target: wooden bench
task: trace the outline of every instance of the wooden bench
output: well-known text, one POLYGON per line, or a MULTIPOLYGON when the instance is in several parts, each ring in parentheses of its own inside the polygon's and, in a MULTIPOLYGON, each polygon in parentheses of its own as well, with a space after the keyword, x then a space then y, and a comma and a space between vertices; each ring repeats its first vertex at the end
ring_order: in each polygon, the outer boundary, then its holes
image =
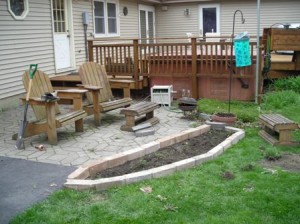
POLYGON ((293 121, 290 120, 279 114, 264 114, 259 116, 259 121, 262 125, 262 129, 259 133, 261 137, 262 137, 273 145, 293 145, 298 143, 292 141, 292 131, 293 131, 299 128, 298 124, 293 121))
POLYGON ((154 110, 158 108, 159 108, 159 104, 152 102, 142 102, 135 104, 121 110, 120 113, 125 115, 126 122, 125 124, 121 126, 121 130, 126 131, 133 131, 132 127, 143 122, 143 123, 148 122, 152 124, 153 125, 159 123, 159 119, 155 117, 154 116, 154 110))

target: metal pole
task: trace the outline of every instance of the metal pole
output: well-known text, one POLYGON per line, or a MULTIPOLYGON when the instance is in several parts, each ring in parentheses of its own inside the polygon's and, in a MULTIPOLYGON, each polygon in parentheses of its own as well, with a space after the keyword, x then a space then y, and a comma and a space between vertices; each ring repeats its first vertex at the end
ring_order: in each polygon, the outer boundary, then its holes
POLYGON ((233 42, 235 26, 235 17, 237 12, 239 12, 241 15, 241 23, 244 24, 245 22, 245 18, 244 20, 243 14, 241 10, 237 10, 234 12, 233 21, 232 33, 231 40, 231 45, 230 56, 231 54, 230 61, 230 67, 229 84, 229 91, 228 108, 228 112, 230 115, 231 105, 231 91, 232 81, 233 65, 233 42))
POLYGON ((257 38, 256 61, 256 68, 255 81, 256 79, 255 86, 255 103, 258 103, 258 93, 259 85, 258 87, 259 79, 259 67, 260 62, 259 60, 260 58, 258 54, 259 52, 260 40, 260 0, 257 0, 257 38))

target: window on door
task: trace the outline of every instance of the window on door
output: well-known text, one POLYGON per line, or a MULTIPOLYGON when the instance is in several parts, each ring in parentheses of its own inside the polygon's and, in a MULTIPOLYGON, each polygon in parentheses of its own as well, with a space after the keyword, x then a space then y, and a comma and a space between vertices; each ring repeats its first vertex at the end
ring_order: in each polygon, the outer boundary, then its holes
POLYGON ((65 13, 66 11, 65 7, 64 0, 53 0, 53 12, 54 28, 54 32, 57 33, 65 33, 66 31, 66 17, 65 13))
POLYGON ((207 5, 199 5, 199 22, 200 26, 199 29, 199 33, 200 35, 204 35, 207 33, 220 33, 220 6, 217 4, 211 4, 207 5))
POLYGON ((98 36, 115 36, 119 34, 118 25, 118 16, 117 18, 118 12, 118 1, 104 0, 95 0, 94 3, 94 17, 95 25, 94 29, 96 38, 98 36))

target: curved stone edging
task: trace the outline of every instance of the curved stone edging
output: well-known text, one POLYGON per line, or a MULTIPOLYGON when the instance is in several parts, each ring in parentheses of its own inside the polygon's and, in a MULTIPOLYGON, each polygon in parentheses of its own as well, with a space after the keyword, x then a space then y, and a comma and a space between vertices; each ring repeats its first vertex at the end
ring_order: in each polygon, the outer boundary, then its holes
POLYGON ((143 145, 134 149, 101 159, 95 161, 81 166, 68 176, 67 182, 64 185, 65 187, 78 190, 92 189, 103 190, 115 186, 136 182, 141 180, 162 177, 178 171, 193 167, 207 161, 215 158, 221 154, 232 145, 236 143, 245 136, 245 132, 242 129, 226 126, 224 130, 234 133, 212 149, 204 154, 196 156, 170 164, 154 168, 147 170, 119 176, 107 178, 102 178, 95 180, 86 179, 105 169, 120 165, 126 162, 154 152, 162 148, 200 135, 210 130, 213 125, 213 121, 209 125, 205 124, 198 127, 189 129, 180 133, 159 139, 143 145))

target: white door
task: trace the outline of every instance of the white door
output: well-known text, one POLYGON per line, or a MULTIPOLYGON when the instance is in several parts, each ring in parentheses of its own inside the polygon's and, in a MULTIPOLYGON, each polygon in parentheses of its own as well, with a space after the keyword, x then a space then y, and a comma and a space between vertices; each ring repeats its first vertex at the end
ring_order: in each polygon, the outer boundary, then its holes
POLYGON ((199 34, 200 36, 204 35, 203 36, 207 33, 220 33, 220 5, 218 4, 209 4, 201 5, 203 4, 199 5, 199 25, 200 25, 199 30, 199 34))
POLYGON ((142 38, 141 44, 142 43, 152 43, 154 42, 153 38, 155 37, 155 8, 151 6, 141 5, 139 5, 139 15, 140 33, 140 38, 142 38), (147 38, 147 40, 144 39, 147 38))
POLYGON ((71 67, 71 48, 70 33, 68 17, 68 7, 67 0, 52 0, 53 25, 54 29, 54 42, 55 60, 56 70, 62 70, 67 69, 71 67))

